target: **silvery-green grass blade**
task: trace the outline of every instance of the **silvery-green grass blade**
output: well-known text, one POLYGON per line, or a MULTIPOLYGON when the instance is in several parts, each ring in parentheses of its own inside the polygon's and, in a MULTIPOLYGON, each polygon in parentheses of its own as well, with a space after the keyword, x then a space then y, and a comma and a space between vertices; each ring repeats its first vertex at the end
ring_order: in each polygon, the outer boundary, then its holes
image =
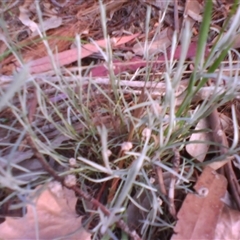
POLYGON ((0 110, 3 110, 8 104, 8 103, 18 91, 25 83, 25 79, 27 78, 28 74, 28 69, 27 67, 23 67, 25 68, 21 69, 19 73, 14 75, 12 83, 4 93, 4 91, 0 89, 0 94, 1 92, 0 99, 0 110))

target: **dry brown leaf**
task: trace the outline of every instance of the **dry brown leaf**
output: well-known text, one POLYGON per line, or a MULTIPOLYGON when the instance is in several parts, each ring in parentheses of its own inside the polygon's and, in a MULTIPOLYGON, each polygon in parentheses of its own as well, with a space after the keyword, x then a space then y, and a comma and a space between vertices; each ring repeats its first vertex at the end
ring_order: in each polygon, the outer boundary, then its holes
POLYGON ((19 9, 20 12, 19 19, 22 23, 23 24, 28 27, 29 27, 29 28, 32 32, 37 31, 38 27, 38 25, 33 21, 29 18, 28 13, 29 11, 22 6, 20 6, 19 9))
MULTIPOLYGON (((153 42, 149 41, 148 43, 147 50, 149 54, 156 54, 160 52, 164 52, 171 44, 172 40, 171 38, 173 34, 173 30, 169 27, 170 28, 165 28, 161 33, 160 31, 159 35, 153 42)), ((144 51, 146 51, 146 49, 144 49, 145 45, 145 43, 143 42, 139 42, 134 45, 132 49, 134 52, 136 54, 141 56, 144 55, 144 51)))
MULTIPOLYGON (((44 21, 43 21, 42 25, 39 25, 39 28, 41 32, 47 31, 51 29, 57 28, 62 25, 62 18, 60 17, 53 16, 49 18, 44 21)), ((38 31, 36 30, 32 33, 31 37, 39 36, 38 35, 38 31)))
POLYGON ((234 38, 234 42, 232 47, 235 48, 240 48, 240 34, 237 34, 234 38))
POLYGON ((162 10, 166 10, 164 9, 169 6, 173 6, 174 4, 174 0, 158 1, 160 0, 142 0, 142 2, 145 2, 158 8, 162 10))
POLYGON ((240 212, 232 209, 228 207, 225 205, 216 227, 215 232, 214 240, 230 240, 228 239, 235 240, 239 240, 240 238, 240 212))
POLYGON ((202 132, 192 134, 190 138, 189 142, 195 141, 199 141, 199 143, 191 143, 186 146, 186 149, 189 154, 197 160, 201 162, 204 160, 207 154, 209 147, 209 143, 208 143, 211 139, 209 132, 203 131, 210 127, 209 126, 206 119, 204 118, 199 121, 195 128, 195 131, 200 131, 202 132))
MULTIPOLYGON (((56 54, 54 54, 55 62, 59 64, 59 66, 61 66, 69 64, 76 61, 79 57, 78 50, 77 48, 73 49, 67 50, 66 51, 56 54)), ((45 56, 47 57, 40 58, 29 62, 30 66, 31 66, 30 69, 31 73, 38 73, 47 71, 51 69, 52 69, 52 67, 51 60, 49 56, 45 56)), ((106 45, 106 40, 104 39, 102 40, 96 41, 94 45, 93 43, 83 45, 81 51, 81 58, 87 57, 88 56, 94 53, 99 51, 99 47, 103 47, 103 49, 106 45)), ((134 35, 115 38, 112 38, 111 41, 113 44, 113 46, 117 46, 128 42, 136 38, 139 34, 134 34, 134 35)))
POLYGON ((177 224, 174 229, 175 234, 172 236, 171 240, 184 239, 192 240, 195 239, 214 239, 215 229, 223 207, 223 203, 221 199, 224 195, 226 191, 227 186, 227 182, 224 176, 216 173, 212 168, 206 167, 199 178, 194 188, 198 194, 189 193, 184 201, 182 206, 177 216, 178 220, 177 224))
POLYGON ((106 12, 108 12, 107 16, 108 16, 111 20, 115 12, 119 10, 126 1, 127 3, 127 0, 123 0, 119 1, 110 1, 106 2, 106 12))
MULTIPOLYGON (((209 125, 212 131, 212 137, 213 141, 217 144, 219 144, 219 154, 223 155, 227 154, 227 152, 229 147, 227 139, 226 134, 222 129, 219 113, 217 110, 218 109, 213 109, 213 110, 209 116, 207 118, 209 125)), ((224 160, 219 161, 215 161, 209 164, 209 167, 213 168, 215 170, 219 169, 230 161, 231 161, 232 157, 233 156, 226 156, 224 160)))
POLYGON ((186 3, 185 8, 184 15, 186 15, 189 17, 187 18, 192 18, 193 20, 198 22, 202 22, 202 16, 200 14, 203 9, 203 6, 197 1, 188 0, 186 3))
POLYGON ((31 37, 38 36, 38 29, 42 32, 47 31, 47 30, 56 28, 62 25, 62 19, 61 17, 53 16, 47 19, 43 20, 42 25, 38 24, 30 19, 28 15, 29 15, 29 10, 24 7, 25 6, 20 6, 19 9, 20 13, 19 16, 19 20, 32 31, 32 33, 31 37))
POLYGON ((73 191, 62 187, 59 183, 54 182, 49 184, 50 189, 46 189, 42 192, 38 198, 34 199, 33 204, 27 204, 27 213, 24 217, 20 218, 13 218, 7 217, 5 222, 0 225, 1 239, 5 240, 10 239, 37 239, 36 227, 38 228, 39 234, 39 239, 56 239, 54 238, 66 239, 91 240, 90 234, 85 231, 81 226, 81 217, 76 216, 75 207, 77 199, 73 191), (71 232, 73 235, 68 236, 71 232))
POLYGON ((226 115, 222 113, 219 113, 220 122, 222 127, 223 131, 227 131, 226 130, 231 128, 233 125, 232 119, 226 115))

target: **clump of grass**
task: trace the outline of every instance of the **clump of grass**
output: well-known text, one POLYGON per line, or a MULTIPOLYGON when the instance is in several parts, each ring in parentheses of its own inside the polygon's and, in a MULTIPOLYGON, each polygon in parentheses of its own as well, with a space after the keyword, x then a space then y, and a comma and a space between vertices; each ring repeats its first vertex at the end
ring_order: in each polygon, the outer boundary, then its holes
MULTIPOLYGON (((174 170, 171 160, 176 152, 183 152, 194 127, 199 120, 206 117, 214 108, 222 106, 237 96, 239 85, 235 76, 224 76, 221 63, 224 58, 231 50, 232 36, 236 34, 239 27, 240 8, 236 11, 231 26, 225 33, 221 32, 218 40, 205 61, 205 49, 210 25, 212 9, 212 1, 207 1, 201 26, 194 69, 190 75, 185 75, 187 53, 191 38, 191 30, 187 21, 182 33, 180 40, 182 47, 181 57, 177 63, 172 58, 166 61, 167 70, 163 73, 161 82, 165 84, 165 94, 159 94, 156 98, 157 88, 148 87, 151 71, 146 68, 137 71, 133 77, 143 79, 144 85, 140 90, 130 86, 132 81, 125 81, 125 85, 121 85, 122 77, 114 75, 112 60, 113 56, 110 41, 106 49, 101 51, 109 71, 109 79, 98 80, 81 74, 81 61, 78 61, 79 74, 66 70, 68 77, 58 68, 56 63, 52 62, 55 72, 54 76, 46 74, 30 75, 27 66, 23 66, 18 73, 14 73, 11 83, 5 89, 1 89, 0 116, 1 121, 0 126, 2 132, 0 144, 1 154, 0 162, 1 166, 0 184, 2 189, 10 189, 11 193, 1 200, 3 204, 13 197, 24 196, 33 191, 35 186, 49 182, 54 177, 38 164, 39 160, 33 152, 26 139, 30 137, 37 149, 45 158, 50 167, 54 168, 60 176, 75 174, 78 178, 78 187, 103 203, 111 213, 107 216, 99 209, 94 208, 90 209, 82 202, 84 213, 91 212, 91 220, 95 215, 99 219, 92 227, 93 237, 97 240, 99 232, 103 235, 103 239, 117 239, 116 222, 121 218, 126 219, 126 223, 139 233, 143 239, 157 239, 160 235, 168 238, 171 234, 175 220, 168 212, 169 198, 160 191, 157 183, 150 179, 156 179, 155 168, 162 169, 163 174, 170 173, 178 179, 174 189, 179 189, 185 193, 191 191, 191 176, 194 168, 201 170, 200 166, 186 155, 178 167, 178 171, 174 170), (134 228, 128 220, 127 214, 135 214, 137 210, 144 212, 144 219, 134 228), (179 90, 185 77, 189 78, 188 84, 179 95, 179 90), (216 84, 212 86, 206 86, 209 78, 214 79, 216 84), (73 169, 69 164, 69 158, 77 159, 73 169), (149 203, 145 205, 139 200, 142 196, 149 203), (123 149, 124 142, 129 145, 129 149, 123 149), (115 190, 111 198, 108 190, 115 190), (97 195, 102 187, 102 196, 97 195), (225 78, 225 85, 220 84, 225 78), (113 188, 112 182, 118 187, 113 188), (144 78, 139 77, 144 72, 144 78), (198 95, 198 101, 194 100, 198 95)), ((100 3, 101 11, 102 25, 106 26, 105 7, 100 3)), ((173 35, 172 57, 177 43, 177 35, 173 35)), ((150 7, 146 20, 146 33, 148 33, 148 24, 150 16, 150 7)), ((47 41, 44 40, 50 56, 52 54, 47 41)), ((80 56, 80 37, 76 36, 80 56)), ((148 62, 152 60, 146 48, 146 55, 148 62)), ((103 27, 105 39, 107 39, 107 29, 103 27)), ((89 227, 91 221, 86 221, 85 226, 89 227)), ((122 239, 128 239, 122 232, 122 239)), ((15 50, 11 49, 13 53, 18 54, 15 50)), ((40 18, 42 12, 38 9, 40 18)), ((237 149, 231 149, 233 154, 237 149)))

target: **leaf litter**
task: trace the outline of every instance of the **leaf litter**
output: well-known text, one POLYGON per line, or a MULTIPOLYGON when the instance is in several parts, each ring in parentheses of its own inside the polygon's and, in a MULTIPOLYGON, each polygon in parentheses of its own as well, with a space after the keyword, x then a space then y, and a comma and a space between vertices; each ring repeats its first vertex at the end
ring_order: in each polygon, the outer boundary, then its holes
MULTIPOLYGON (((77 216, 75 208, 80 196, 93 202, 88 206, 93 212, 100 208, 105 215, 99 213, 100 219, 83 225, 93 229, 105 222, 101 229, 106 229, 107 222, 104 217, 109 216, 110 225, 115 223, 133 239, 147 239, 150 231, 153 239, 194 239, 198 238, 211 239, 239 239, 238 233, 240 201, 239 172, 233 150, 237 145, 236 131, 239 118, 239 99, 230 96, 231 89, 228 84, 237 71, 233 66, 231 56, 226 57, 223 66, 215 70, 220 74, 224 73, 220 81, 211 71, 206 77, 210 79, 192 98, 189 114, 194 117, 207 100, 212 104, 200 119, 196 116, 195 122, 185 132, 168 122, 172 120, 171 109, 173 104, 177 111, 185 102, 189 88, 190 75, 194 68, 194 60, 198 54, 198 41, 200 24, 205 21, 203 17, 203 1, 169 1, 168 4, 155 1, 103 1, 106 7, 106 21, 110 37, 107 39, 102 30, 101 5, 95 1, 79 1, 75 2, 70 0, 60 4, 55 1, 42 1, 39 6, 43 17, 41 24, 37 17, 38 12, 34 1, 9 1, 1 6, 5 21, 15 23, 20 20, 20 24, 12 24, 9 30, 2 29, 0 47, 4 56, 1 66, 0 84, 2 89, 0 98, 19 77, 12 71, 23 72, 28 65, 28 72, 25 76, 26 85, 15 92, 9 103, 2 108, 0 113, 1 127, 1 168, 10 170, 14 177, 12 184, 3 182, 6 189, 16 190, 20 191, 30 184, 33 192, 23 201, 27 202, 27 212, 23 217, 16 219, 8 217, 9 206, 4 199, 7 195, 2 196, 4 211, 0 211, 5 220, 0 226, 2 237, 13 238, 35 239, 39 233, 40 239, 62 237, 74 231, 73 239, 90 239, 90 234, 85 231, 82 225, 82 217, 77 216), (149 129, 149 139, 153 140, 155 147, 164 145, 163 134, 156 131, 157 124, 153 130, 146 128, 147 120, 160 115, 164 125, 164 131, 174 130, 175 140, 169 144, 170 153, 162 149, 154 151, 146 158, 151 159, 149 164, 144 163, 136 179, 145 187, 141 189, 139 182, 127 193, 126 222, 120 220, 107 209, 114 209, 117 194, 125 182, 125 176, 120 175, 115 169, 126 170, 136 174, 132 168, 138 159, 133 154, 137 155, 143 141, 147 140, 141 136, 149 129), (70 175, 69 181, 62 181, 61 196, 57 197, 46 187, 39 187, 42 178, 47 172, 57 179, 56 172, 69 171, 67 161, 74 156, 80 156, 69 170, 77 173, 79 183, 69 183, 74 174, 70 175), (166 72, 172 79, 185 50, 186 53, 182 79, 172 93, 176 101, 169 107, 165 107, 163 99, 168 99, 170 90, 166 72), (103 125, 108 128, 108 136, 112 143, 104 149, 110 154, 107 163, 108 169, 104 167, 98 150, 99 136, 93 132, 95 128, 103 125), (188 49, 184 49, 184 42, 173 42, 175 33, 184 34, 182 30, 187 23, 192 31, 192 37, 188 49), (119 147, 111 147, 113 142, 118 146, 125 142, 131 143, 131 148, 123 153, 119 147), (229 194, 232 203, 231 208, 224 205, 222 198, 225 194, 229 194), (112 86, 119 86, 121 96, 117 104, 113 102, 117 93, 112 86), (149 30, 146 34, 146 18, 150 5, 152 9, 149 21, 149 30), (182 138, 189 143, 182 147, 171 147, 182 138), (93 166, 98 166, 101 171, 95 176, 88 171, 93 166), (117 174, 103 184, 97 182, 109 177, 109 170, 117 174), (125 114, 115 117, 111 109, 118 109, 125 114), (28 116, 29 124, 33 128, 26 130, 24 116, 28 116), (10 54, 7 50, 17 45, 17 54, 10 54), (76 33, 81 35, 81 43, 74 43, 76 33), (214 96, 221 95, 230 100, 214 100, 214 96), (146 103, 146 99, 155 104, 150 111, 146 103), (121 80, 111 79, 111 74, 122 76, 121 80), (38 140, 33 147, 29 138, 38 140), (80 186, 82 192, 76 196, 76 190, 80 186), (41 158, 46 157, 47 169, 41 158), (145 59, 146 53, 151 55, 151 59, 145 59), (87 145, 79 148, 79 141, 87 145), (151 74, 146 76, 150 64, 151 74), (81 58, 83 66, 77 65, 81 58), (82 140, 87 138, 91 145, 82 140), (149 77, 149 81, 145 82, 145 76, 149 77), (84 112, 84 107, 88 108, 88 113, 84 112), (109 54, 110 44, 113 52, 109 54)), ((232 3, 223 3, 221 11, 218 2, 214 2, 211 30, 202 57, 207 62, 211 56, 211 50, 218 39, 218 32, 225 23, 226 17, 231 9, 232 3)), ((239 47, 237 34, 234 39, 232 52, 233 60, 238 56, 234 52, 239 47)), ((227 37, 229 22, 222 39, 227 37)), ((111 236, 121 235, 117 229, 111 236)), ((102 153, 106 162, 106 153, 102 153)), ((81 215, 86 217, 86 210, 81 215)), ((235 22, 232 16, 230 23, 235 22)), ((220 54, 216 50, 215 57, 220 54)), ((8 177, 7 172, 2 175, 8 177)))
POLYGON ((1 237, 4 239, 56 239, 54 238, 63 239, 73 239, 86 240, 90 239, 90 233, 87 233, 81 225, 81 217, 77 216, 75 209, 77 198, 72 190, 67 189, 57 182, 51 182, 46 186, 39 186, 33 194, 26 199, 28 203, 26 207, 26 212, 24 217, 20 218, 16 218, 6 217, 5 222, 0 225, 1 237), (45 189, 40 192, 41 187, 45 189))
POLYGON ((221 175, 217 174, 212 168, 208 167, 203 170, 203 171, 196 184, 194 188, 195 193, 189 193, 186 197, 182 206, 178 213, 178 222, 174 229, 175 233, 171 239, 173 240, 178 239, 214 239, 214 234, 217 223, 222 211, 224 205, 221 199, 224 195, 226 191, 227 186, 227 182, 225 178, 221 175))

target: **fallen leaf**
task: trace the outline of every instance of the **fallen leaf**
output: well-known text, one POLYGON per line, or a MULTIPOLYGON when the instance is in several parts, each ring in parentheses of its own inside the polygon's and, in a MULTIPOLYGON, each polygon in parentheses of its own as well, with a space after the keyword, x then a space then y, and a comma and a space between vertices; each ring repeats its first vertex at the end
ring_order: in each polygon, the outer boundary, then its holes
MULTIPOLYGON (((227 152, 229 147, 227 138, 226 134, 223 130, 221 124, 219 112, 218 113, 217 109, 214 109, 211 113, 207 118, 209 125, 212 131, 212 136, 213 142, 219 145, 219 153, 224 156, 227 152)), ((214 168, 212 169, 216 170, 220 168, 230 161, 234 157, 230 156, 226 156, 224 160, 218 161, 213 162, 209 164, 209 167, 214 168)))
MULTIPOLYGON (((55 187, 48 188, 41 192, 39 196, 27 204, 27 214, 21 218, 15 218, 7 217, 4 223, 0 224, 1 239, 5 240, 10 239, 37 239, 37 229, 39 233, 39 239, 56 239, 54 238, 66 239, 91 240, 90 234, 85 231, 81 225, 81 217, 76 216, 75 207, 77 199, 73 191, 62 187, 60 183, 53 182, 48 185, 50 187, 53 183, 55 187)), ((35 194, 39 189, 37 187, 35 194)))
POLYGON ((190 0, 186 1, 186 3, 184 13, 185 17, 187 15, 189 20, 189 18, 191 18, 195 21, 200 22, 202 22, 202 16, 200 14, 203 9, 203 6, 197 1, 193 1, 190 0))
POLYGON ((231 118, 226 115, 222 113, 219 113, 219 117, 222 129, 224 130, 222 131, 225 131, 229 129, 233 126, 233 122, 231 118))
POLYGON ((30 19, 28 15, 28 11, 25 7, 21 6, 19 8, 20 13, 19 18, 19 19, 22 23, 23 24, 28 27, 29 27, 29 28, 32 32, 37 31, 38 27, 37 23, 36 23, 30 19))
MULTIPOLYGON (((114 59, 113 64, 114 74, 118 74, 125 71, 130 71, 134 72, 135 71, 139 68, 147 66, 148 62, 139 57, 135 56, 137 57, 133 57, 131 60, 125 61, 123 62, 119 60, 115 60, 114 59)), ((107 76, 108 74, 108 69, 103 65, 99 65, 101 66, 94 66, 90 74, 94 77, 100 77, 107 76)), ((191 42, 189 46, 186 58, 194 58, 196 53, 197 46, 197 42, 191 42)), ((177 60, 180 58, 181 54, 181 45, 178 45, 176 49, 174 56, 174 59, 177 60)), ((152 69, 156 69, 158 66, 159 62, 165 62, 165 58, 164 56, 160 56, 157 60, 156 58, 156 64, 154 63, 152 67, 152 69)), ((169 59, 171 54, 171 53, 168 50, 167 55, 169 59)), ((206 49, 206 57, 208 53, 206 49)))
POLYGON ((193 133, 190 138, 189 140, 190 144, 187 144, 186 149, 189 154, 197 160, 201 162, 204 160, 207 154, 209 147, 209 142, 211 139, 209 132, 206 132, 206 129, 209 128, 206 118, 204 118, 199 121, 195 128, 195 131, 200 131, 197 133, 193 133), (192 143, 190 143, 194 141, 196 142, 192 143))
POLYGON ((197 239, 214 239, 215 229, 223 207, 224 205, 221 199, 225 194, 227 186, 227 182, 224 176, 219 174, 209 167, 206 167, 203 171, 196 184, 194 188, 198 194, 189 193, 184 201, 182 206, 180 210, 177 215, 178 221, 174 229, 175 234, 172 236, 171 240, 184 239, 192 240, 197 239))
MULTIPOLYGON (((65 65, 75 62, 78 59, 79 55, 78 50, 79 49, 75 48, 73 49, 67 50, 57 54, 53 54, 55 62, 59 67, 65 65)), ((30 65, 30 72, 33 73, 38 73, 47 71, 52 69, 52 62, 50 56, 46 56, 26 63, 30 65)), ((107 42, 104 38, 103 40, 96 41, 95 44, 91 43, 83 45, 81 49, 81 58, 84 58, 94 53, 99 51, 99 47, 105 48, 107 42)), ((139 34, 133 34, 135 35, 121 37, 117 38, 112 38, 111 41, 113 44, 113 46, 117 46, 128 42, 136 38, 139 34)))
POLYGON ((213 239, 216 240, 220 240, 218 239, 225 240, 230 240, 228 239, 235 240, 239 240, 240 238, 240 212, 232 209, 228 207, 225 205, 222 212, 217 224, 215 231, 215 235, 213 239))
POLYGON ((145 42, 139 42, 134 45, 132 49, 136 55, 140 55, 141 56, 145 54, 143 53, 147 51, 150 55, 160 53, 158 52, 163 52, 171 45, 172 41, 173 30, 169 27, 170 28, 166 28, 161 32, 160 32, 153 42, 151 41, 149 41, 147 47, 146 45, 145 47, 145 42), (146 49, 144 48, 146 47, 146 49))
MULTIPOLYGON (((57 28, 62 25, 62 18, 54 16, 53 16, 49 18, 44 21, 43 21, 42 25, 39 25, 39 28, 41 32, 47 31, 51 29, 57 28)), ((38 32, 36 29, 31 35, 31 37, 33 37, 38 36, 38 32)))

